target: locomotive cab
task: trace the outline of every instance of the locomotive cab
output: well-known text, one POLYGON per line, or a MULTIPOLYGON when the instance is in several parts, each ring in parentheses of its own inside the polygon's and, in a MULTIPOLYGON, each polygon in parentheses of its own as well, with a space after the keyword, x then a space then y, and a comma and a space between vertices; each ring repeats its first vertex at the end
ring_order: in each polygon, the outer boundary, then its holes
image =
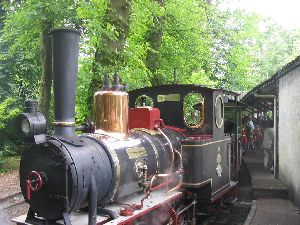
POLYGON ((231 140, 229 136, 224 135, 224 105, 227 95, 235 94, 221 89, 214 89, 198 85, 174 84, 176 85, 164 85, 156 87, 145 88, 129 92, 130 107, 134 108, 145 107, 145 106, 158 108, 160 112, 160 116, 165 126, 184 135, 188 138, 180 141, 184 172, 183 181, 183 187, 188 188, 198 194, 198 199, 206 201, 213 201, 233 187, 235 183, 231 182, 230 176, 231 172, 231 140))

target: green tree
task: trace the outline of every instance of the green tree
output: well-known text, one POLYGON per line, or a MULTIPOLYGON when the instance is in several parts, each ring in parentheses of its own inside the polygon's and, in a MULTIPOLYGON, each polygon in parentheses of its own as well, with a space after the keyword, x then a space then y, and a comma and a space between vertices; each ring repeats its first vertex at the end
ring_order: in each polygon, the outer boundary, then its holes
POLYGON ((253 85, 250 81, 256 81, 256 78, 252 72, 253 63, 256 59, 255 53, 256 45, 255 41, 259 32, 258 23, 260 19, 256 14, 247 14, 241 10, 228 10, 222 11, 215 7, 214 10, 208 10, 207 13, 210 29, 210 33, 213 43, 211 50, 212 56, 210 62, 212 66, 211 79, 212 79, 218 82, 218 86, 229 89, 242 90, 247 90, 253 85))
POLYGON ((159 51, 161 47, 162 43, 163 33, 164 15, 163 14, 165 2, 164 0, 155 0, 154 3, 156 4, 156 8, 157 8, 156 12, 153 12, 152 21, 152 25, 149 27, 147 41, 149 45, 145 61, 145 64, 147 68, 151 74, 151 83, 152 85, 156 85, 160 84, 161 80, 160 77, 162 76, 158 72, 160 68, 160 58, 159 51))
POLYGON ((2 56, 5 60, 13 60, 12 67, 8 69, 14 84, 12 95, 21 99, 31 97, 36 98, 39 93, 40 110, 49 118, 52 79, 51 72, 51 55, 50 40, 48 37, 49 30, 54 27, 69 26, 78 27, 78 21, 76 17, 76 4, 70 0, 65 1, 59 0, 52 1, 48 0, 42 1, 34 0, 20 1, 7 2, 4 8, 8 11, 5 19, 3 33, 2 37, 5 43, 9 46, 7 54, 2 56))
MULTIPOLYGON (((2 101, 9 95, 10 91, 10 76, 9 78, 8 73, 7 69, 9 66, 9 62, 8 60, 4 60, 1 56, 0 59, 0 102, 2 101)), ((3 6, 3 3, 0 3, 0 56, 6 54, 8 46, 3 43, 2 32, 4 24, 4 20, 6 13, 6 11, 3 6)))
POLYGON ((271 76, 283 66, 292 60, 299 55, 300 34, 300 30, 290 30, 284 29, 281 25, 277 24, 270 19, 266 18, 261 21, 261 30, 260 35, 257 41, 258 46, 257 55, 257 59, 255 65, 256 73, 261 74, 261 79, 267 79, 271 76))
POLYGON ((18 135, 19 135, 16 131, 16 117, 19 115, 20 111, 19 107, 16 106, 17 101, 16 100, 11 98, 7 98, 2 102, 0 104, 0 162, 3 156, 8 156, 15 155, 18 151, 18 144, 20 143, 18 135))
POLYGON ((209 27, 206 18, 206 10, 208 6, 206 2, 190 0, 186 1, 180 0, 176 0, 166 3, 166 9, 165 29, 162 47, 160 51, 161 57, 161 64, 160 73, 163 74, 164 83, 169 83, 173 82, 178 83, 186 83, 190 79, 192 72, 198 74, 200 80, 203 75, 210 72, 210 65, 209 61, 211 57, 210 49, 212 45, 212 40, 209 34, 209 27))
MULTIPOLYGON (((87 56, 85 61, 91 63, 90 68, 85 67, 85 72, 87 72, 90 80, 88 87, 82 85, 83 89, 78 92, 84 91, 88 88, 88 95, 84 94, 79 100, 83 104, 87 104, 88 107, 83 107, 87 112, 84 116, 89 116, 91 109, 93 99, 93 95, 100 87, 103 74, 122 68, 124 63, 124 49, 129 31, 131 10, 131 1, 127 0, 116 0, 108 1, 95 0, 91 1, 83 1, 77 11, 79 17, 83 19, 83 26, 88 42, 86 43, 86 52, 87 56)), ((80 80, 87 82, 84 74, 80 73, 80 80)))
POLYGON ((50 43, 47 34, 51 28, 65 26, 79 28, 82 32, 76 111, 77 121, 81 122, 91 115, 92 108, 91 104, 93 94, 100 86, 103 73, 111 73, 117 68, 123 81, 129 84, 130 89, 159 84, 174 83, 199 83, 211 86, 237 90, 248 90, 256 84, 267 77, 295 56, 298 37, 297 31, 287 31, 271 22, 254 14, 248 14, 241 10, 225 10, 218 4, 223 1, 197 0, 124 0, 120 1, 92 0, 56 0, 52 1, 48 0, 41 1, 35 0, 19 0, 2 3, 0 24, 1 28, 0 77, 1 84, 0 93, 3 101, 8 96, 16 97, 21 100, 30 97, 35 98, 39 95, 40 103, 40 109, 48 116, 52 85, 50 43))

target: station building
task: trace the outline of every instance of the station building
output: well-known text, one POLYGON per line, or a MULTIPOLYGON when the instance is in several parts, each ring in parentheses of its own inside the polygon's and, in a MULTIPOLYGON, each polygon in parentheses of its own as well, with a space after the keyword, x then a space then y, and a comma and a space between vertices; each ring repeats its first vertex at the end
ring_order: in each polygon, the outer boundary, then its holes
POLYGON ((258 118, 265 116, 270 110, 274 121, 274 146, 276 163, 275 179, 279 179, 287 186, 289 199, 294 202, 300 208, 300 55, 298 57, 283 67, 270 78, 254 88, 243 97, 242 102, 248 105, 250 110, 255 117, 258 118))

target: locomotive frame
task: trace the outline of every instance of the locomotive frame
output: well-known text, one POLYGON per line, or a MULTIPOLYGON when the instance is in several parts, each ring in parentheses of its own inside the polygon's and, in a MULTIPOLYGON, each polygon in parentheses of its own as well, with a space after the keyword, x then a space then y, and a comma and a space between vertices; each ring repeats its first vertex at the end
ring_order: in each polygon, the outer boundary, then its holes
POLYGON ((224 134, 224 106, 227 95, 238 95, 233 92, 196 85, 164 85, 134 90, 126 94, 115 72, 112 88, 109 84, 109 78, 105 75, 102 89, 95 94, 95 125, 87 123, 79 127, 75 127, 75 96, 79 39, 78 32, 70 29, 52 30, 55 110, 54 135, 47 134, 45 119, 33 101, 26 101, 25 112, 20 117, 22 130, 29 144, 22 156, 20 168, 20 184, 23 195, 30 208, 27 215, 14 219, 17 224, 81 224, 86 223, 90 225, 111 224, 137 225, 148 224, 156 225, 167 224, 196 224, 196 212, 202 206, 219 200, 236 187, 237 174, 232 174, 232 168, 237 168, 238 160, 232 160, 232 155, 237 155, 237 148, 232 148, 232 139, 224 134), (74 130, 84 130, 83 135, 77 135, 74 130), (164 218, 160 220, 154 215, 159 212, 164 218))

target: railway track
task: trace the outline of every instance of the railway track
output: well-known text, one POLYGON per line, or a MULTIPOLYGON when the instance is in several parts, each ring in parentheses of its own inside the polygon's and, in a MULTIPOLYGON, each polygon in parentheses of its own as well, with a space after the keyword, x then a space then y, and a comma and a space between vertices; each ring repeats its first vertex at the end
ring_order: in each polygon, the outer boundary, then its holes
POLYGON ((25 202, 25 201, 21 192, 17 192, 17 193, 12 194, 1 199, 0 200, 0 204, 3 210, 8 210, 21 204, 24 204, 25 202))
POLYGON ((216 210, 206 217, 202 218, 201 223, 197 224, 198 225, 243 225, 247 218, 251 208, 252 204, 252 187, 250 186, 241 186, 243 187, 239 187, 239 192, 238 201, 233 202, 230 204, 224 205, 216 209, 216 210))
POLYGON ((22 193, 21 192, 17 192, 7 196, 0 199, 0 206, 1 214, 3 214, 2 217, 0 215, 0 224, 3 224, 12 225, 16 223, 11 222, 11 219, 15 217, 19 216, 26 213, 28 209, 28 206, 23 197, 22 193))
POLYGON ((227 208, 222 208, 217 210, 213 213, 204 219, 199 225, 243 225, 247 217, 251 207, 251 203, 249 202, 237 202, 233 204, 226 207, 227 208))

